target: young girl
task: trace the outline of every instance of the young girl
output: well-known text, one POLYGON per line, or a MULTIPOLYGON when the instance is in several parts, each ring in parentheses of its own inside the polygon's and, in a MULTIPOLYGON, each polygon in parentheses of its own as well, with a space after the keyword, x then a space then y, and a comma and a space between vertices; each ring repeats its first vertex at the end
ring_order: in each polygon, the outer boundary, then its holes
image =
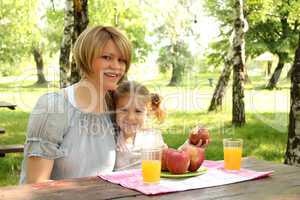
POLYGON ((156 119, 160 122, 162 122, 165 116, 165 114, 160 107, 161 101, 161 97, 157 94, 151 94, 147 88, 143 85, 133 81, 126 81, 121 83, 115 91, 113 96, 115 104, 116 110, 117 133, 117 156, 116 161, 115 170, 122 170, 137 167, 140 163, 140 152, 133 150, 133 142, 136 132, 140 129, 145 127, 146 121, 150 115, 154 115, 156 119))

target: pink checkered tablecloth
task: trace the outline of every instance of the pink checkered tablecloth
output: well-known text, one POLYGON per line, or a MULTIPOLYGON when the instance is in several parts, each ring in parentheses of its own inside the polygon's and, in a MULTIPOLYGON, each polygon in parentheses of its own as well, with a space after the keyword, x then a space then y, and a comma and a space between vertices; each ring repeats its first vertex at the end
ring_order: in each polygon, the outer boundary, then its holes
POLYGON ((223 185, 245 181, 266 177, 271 175, 273 171, 258 172, 256 171, 245 169, 241 169, 240 171, 230 172, 223 169, 223 162, 217 161, 213 161, 205 160, 202 165, 208 169, 206 173, 198 176, 187 178, 174 179, 170 178, 161 178, 160 183, 158 184, 144 184, 142 179, 141 170, 139 169, 130 170, 100 174, 97 176, 112 183, 119 184, 124 187, 142 192, 143 194, 150 195, 173 192, 182 191, 193 189, 197 189, 223 185))

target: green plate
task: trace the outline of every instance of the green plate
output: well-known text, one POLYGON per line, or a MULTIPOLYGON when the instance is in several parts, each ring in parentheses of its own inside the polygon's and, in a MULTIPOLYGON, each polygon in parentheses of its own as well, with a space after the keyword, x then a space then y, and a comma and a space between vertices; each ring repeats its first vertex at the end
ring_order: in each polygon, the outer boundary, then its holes
POLYGON ((201 175, 207 172, 207 168, 203 167, 200 167, 197 171, 193 172, 189 172, 182 174, 173 174, 169 172, 165 171, 162 171, 160 176, 166 178, 183 178, 192 177, 196 176, 201 175))

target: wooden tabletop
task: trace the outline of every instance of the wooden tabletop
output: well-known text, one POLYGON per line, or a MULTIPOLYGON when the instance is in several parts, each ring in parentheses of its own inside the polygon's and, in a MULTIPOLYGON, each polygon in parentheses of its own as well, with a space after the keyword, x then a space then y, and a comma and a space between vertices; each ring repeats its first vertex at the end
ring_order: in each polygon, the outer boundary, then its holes
POLYGON ((15 110, 15 108, 17 105, 16 104, 12 104, 4 101, 0 101, 0 109, 1 107, 4 108, 8 108, 12 110, 15 110))
POLYGON ((257 160, 254 158, 244 158, 242 167, 259 171, 264 171, 273 170, 275 171, 271 177, 250 181, 209 188, 199 189, 153 196, 146 196, 136 191, 125 188, 121 186, 104 181, 96 177, 91 177, 56 181, 34 185, 28 185, 8 187, 4 187, 0 188, 0 199, 3 200, 84 200, 94 199, 92 200, 107 199, 153 199, 174 200, 178 199, 182 200, 197 199, 223 199, 234 200, 238 199, 265 200, 300 200, 300 168, 281 164, 277 164, 265 161, 257 160))

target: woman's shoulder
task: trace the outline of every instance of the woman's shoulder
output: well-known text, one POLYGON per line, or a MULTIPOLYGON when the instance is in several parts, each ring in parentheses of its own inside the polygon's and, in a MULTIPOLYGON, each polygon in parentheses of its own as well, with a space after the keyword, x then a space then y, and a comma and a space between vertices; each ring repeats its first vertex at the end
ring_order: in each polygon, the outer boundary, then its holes
POLYGON ((46 137, 44 138, 53 137, 61 137, 64 132, 64 129, 67 128, 68 118, 68 113, 67 106, 66 102, 64 98, 64 93, 60 91, 52 92, 44 94, 40 96, 37 102, 30 115, 28 126, 28 138, 33 137, 46 137))
POLYGON ((67 102, 65 98, 63 90, 60 90, 58 91, 46 93, 40 96, 33 110, 34 113, 43 113, 45 112, 50 113, 65 112, 67 107, 67 102))

